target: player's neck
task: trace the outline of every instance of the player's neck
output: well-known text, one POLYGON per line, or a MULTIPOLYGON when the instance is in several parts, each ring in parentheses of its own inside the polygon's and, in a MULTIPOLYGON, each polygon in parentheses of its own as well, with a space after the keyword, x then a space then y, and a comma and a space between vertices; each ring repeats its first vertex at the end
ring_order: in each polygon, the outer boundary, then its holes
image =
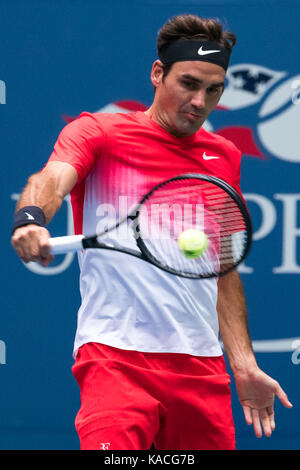
POLYGON ((187 137, 191 134, 184 134, 180 132, 169 123, 168 115, 162 110, 155 105, 155 103, 154 103, 143 113, 146 115, 167 132, 179 138, 186 137, 187 137))

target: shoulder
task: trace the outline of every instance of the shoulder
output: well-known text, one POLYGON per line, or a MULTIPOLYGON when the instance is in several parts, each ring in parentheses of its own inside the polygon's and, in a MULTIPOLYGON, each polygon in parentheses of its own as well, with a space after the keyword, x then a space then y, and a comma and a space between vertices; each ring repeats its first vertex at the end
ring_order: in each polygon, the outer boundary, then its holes
POLYGON ((83 121, 91 123, 98 123, 99 126, 112 126, 120 124, 126 124, 126 123, 130 124, 139 123, 140 119, 139 118, 140 112, 116 113, 104 113, 100 112, 96 113, 83 112, 75 119, 83 122, 83 121))
POLYGON ((114 134, 114 132, 130 127, 138 126, 140 120, 136 113, 92 113, 84 111, 79 115, 73 119, 72 119, 65 125, 60 134, 60 138, 81 139, 89 140, 89 141, 114 134))

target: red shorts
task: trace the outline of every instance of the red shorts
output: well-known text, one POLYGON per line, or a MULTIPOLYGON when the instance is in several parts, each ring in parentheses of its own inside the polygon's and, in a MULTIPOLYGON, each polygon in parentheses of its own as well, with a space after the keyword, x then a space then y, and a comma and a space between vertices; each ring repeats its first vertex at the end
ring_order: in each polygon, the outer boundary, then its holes
POLYGON ((222 449, 226 450, 235 448, 235 433, 231 409, 230 376, 226 373, 224 357, 197 357, 184 354, 164 353, 147 353, 123 350, 96 343, 87 343, 79 349, 73 369, 73 373, 79 385, 81 394, 81 407, 76 417, 75 424, 80 440, 81 450, 150 450, 152 443, 157 450, 203 450, 222 449))

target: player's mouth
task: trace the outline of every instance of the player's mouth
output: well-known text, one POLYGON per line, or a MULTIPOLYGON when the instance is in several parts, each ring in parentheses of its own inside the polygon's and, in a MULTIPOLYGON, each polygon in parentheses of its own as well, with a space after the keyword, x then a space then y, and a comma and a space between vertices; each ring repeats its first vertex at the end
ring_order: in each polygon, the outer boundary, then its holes
POLYGON ((196 113, 190 112, 184 112, 184 113, 190 120, 195 121, 201 119, 202 115, 196 113))

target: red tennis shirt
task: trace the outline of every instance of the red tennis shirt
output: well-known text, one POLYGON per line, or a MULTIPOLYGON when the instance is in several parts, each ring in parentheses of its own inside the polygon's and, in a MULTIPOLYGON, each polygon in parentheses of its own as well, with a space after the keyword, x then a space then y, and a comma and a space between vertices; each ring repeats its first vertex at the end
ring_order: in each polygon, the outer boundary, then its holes
MULTIPOLYGON (((217 176, 227 182, 240 193, 240 175, 241 153, 231 142, 202 128, 191 136, 179 138, 167 132, 143 112, 107 114, 84 112, 61 131, 49 161, 62 161, 71 164, 78 172, 78 181, 71 193, 75 233, 93 234, 115 217, 123 216, 157 183, 180 174, 194 172, 217 176)), ((222 352, 218 339, 218 322, 216 309, 217 293, 217 279, 193 280, 176 277, 140 260, 122 253, 105 250, 87 250, 79 254, 81 302, 78 314, 78 324, 74 348, 74 354, 81 345, 90 342, 97 342, 124 349, 148 352, 172 352, 203 356, 220 356, 222 352)), ((135 241, 128 239, 126 244, 135 248, 135 241)))

